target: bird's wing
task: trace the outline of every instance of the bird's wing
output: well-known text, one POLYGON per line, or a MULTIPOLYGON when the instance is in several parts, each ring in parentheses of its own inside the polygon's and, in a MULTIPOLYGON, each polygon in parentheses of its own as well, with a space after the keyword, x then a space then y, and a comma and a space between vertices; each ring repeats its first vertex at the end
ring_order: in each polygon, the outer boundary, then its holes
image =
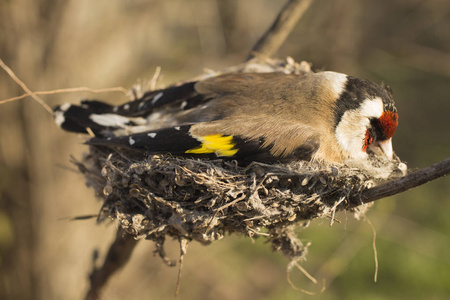
MULTIPOLYGON (((288 161, 296 159, 309 160, 317 150, 319 146, 316 139, 312 137, 298 145, 286 148, 284 145, 279 146, 278 142, 269 143, 267 138, 261 137, 250 137, 247 135, 231 135, 223 134, 221 130, 213 131, 215 133, 199 136, 192 135, 192 125, 185 125, 122 136, 103 138, 104 137, 90 139, 86 144, 100 146, 126 148, 130 150, 152 154, 165 154, 169 153, 178 156, 192 157, 215 158, 220 157, 234 159, 246 163, 253 161, 262 161, 266 162, 283 161, 288 161)), ((293 132, 294 138, 298 137, 293 132)), ((290 133, 286 133, 287 138, 290 133)))
POLYGON ((301 77, 279 73, 248 73, 244 74, 227 74, 162 90, 147 93, 140 99, 118 106, 110 106, 97 101, 83 101, 81 106, 59 106, 54 113, 62 116, 60 122, 62 129, 79 132, 86 132, 88 127, 97 136, 87 144, 114 147, 122 147, 150 153, 171 153, 175 155, 244 158, 251 160, 280 160, 296 158, 309 159, 320 147, 320 133, 308 113, 308 101, 296 86, 301 77), (294 94, 285 94, 288 89, 295 90, 294 94))
POLYGON ((89 130, 94 133, 96 137, 108 137, 151 129, 151 126, 156 127, 157 123, 163 125, 165 119, 168 124, 168 119, 173 119, 176 114, 181 114, 185 111, 206 101, 205 97, 195 90, 195 82, 190 82, 176 86, 172 86, 166 89, 147 92, 140 98, 117 106, 113 106, 96 100, 84 100, 78 105, 67 104, 60 105, 54 108, 54 114, 55 120, 59 126, 68 131, 83 133, 88 133, 89 130), (156 124, 151 124, 154 120, 156 124), (144 127, 148 125, 152 125, 149 127, 144 127))
MULTIPOLYGON (((197 82, 195 86, 196 91, 202 94, 224 95, 229 94, 234 94, 242 92, 253 86, 257 85, 260 83, 265 83, 269 82, 278 78, 286 78, 292 76, 287 74, 279 72, 273 72, 271 73, 234 73, 224 74, 217 76, 208 78, 197 82)), ((298 77, 300 75, 292 75, 298 77)))
POLYGON ((65 104, 54 107, 54 116, 59 126, 68 131, 83 133, 88 133, 89 129, 98 137, 108 137, 142 131, 159 129, 212 120, 221 118, 222 113, 218 109, 213 113, 204 113, 204 105, 215 98, 219 103, 224 95, 236 94, 250 86, 273 77, 279 77, 283 73, 256 74, 227 74, 198 81, 188 82, 183 84, 145 93, 141 98, 116 106, 95 100, 83 100, 79 105, 65 104))

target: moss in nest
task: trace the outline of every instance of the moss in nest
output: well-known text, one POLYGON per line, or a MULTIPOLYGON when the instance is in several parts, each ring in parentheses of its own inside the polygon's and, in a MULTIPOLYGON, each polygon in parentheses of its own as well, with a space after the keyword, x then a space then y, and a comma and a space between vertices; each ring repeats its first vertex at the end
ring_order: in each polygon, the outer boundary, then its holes
POLYGON ((159 255, 170 263, 165 256, 163 246, 166 236, 181 239, 193 240, 206 244, 222 239, 226 234, 237 233, 251 237, 266 236, 271 243, 273 249, 296 261, 304 257, 306 249, 294 233, 293 228, 299 225, 306 226, 310 220, 318 218, 330 218, 333 223, 335 211, 348 210, 357 214, 365 211, 370 205, 366 204, 358 206, 350 205, 349 198, 389 176, 395 176, 400 161, 386 162, 374 161, 375 166, 363 169, 344 165, 325 165, 315 162, 299 162, 288 164, 269 165, 255 162, 246 167, 240 166, 234 161, 190 159, 163 155, 145 156, 118 149, 113 152, 108 148, 90 147, 90 152, 83 161, 76 163, 90 185, 95 188, 97 194, 104 202, 98 217, 99 222, 109 217, 117 219, 121 227, 138 239, 149 239, 156 242, 159 255))

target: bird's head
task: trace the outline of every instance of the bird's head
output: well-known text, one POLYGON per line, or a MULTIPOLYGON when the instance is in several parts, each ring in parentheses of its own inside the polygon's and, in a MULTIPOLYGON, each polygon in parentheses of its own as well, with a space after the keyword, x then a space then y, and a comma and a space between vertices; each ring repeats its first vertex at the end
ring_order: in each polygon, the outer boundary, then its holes
POLYGON ((384 156, 391 160, 393 157, 392 138, 398 125, 398 114, 394 104, 391 91, 389 87, 381 86, 369 81, 355 78, 348 76, 345 87, 336 104, 335 135, 339 145, 350 159, 366 159, 368 151, 380 156, 384 156))

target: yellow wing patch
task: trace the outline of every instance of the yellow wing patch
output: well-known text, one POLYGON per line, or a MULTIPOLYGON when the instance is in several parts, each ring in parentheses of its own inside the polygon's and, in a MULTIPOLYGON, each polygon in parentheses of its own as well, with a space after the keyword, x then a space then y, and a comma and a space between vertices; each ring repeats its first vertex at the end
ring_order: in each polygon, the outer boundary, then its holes
POLYGON ((187 150, 185 153, 202 154, 207 154, 214 153, 218 156, 232 156, 237 153, 238 149, 233 149, 235 145, 233 142, 233 136, 225 136, 218 134, 216 135, 209 135, 201 137, 197 137, 198 140, 202 142, 200 147, 187 150))

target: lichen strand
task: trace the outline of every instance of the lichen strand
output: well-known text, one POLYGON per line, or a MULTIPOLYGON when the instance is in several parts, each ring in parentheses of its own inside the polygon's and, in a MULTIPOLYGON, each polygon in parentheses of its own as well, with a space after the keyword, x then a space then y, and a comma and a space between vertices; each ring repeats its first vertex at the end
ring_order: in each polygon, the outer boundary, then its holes
POLYGON ((272 244, 273 249, 282 253, 292 260, 300 260, 306 253, 306 248, 293 232, 294 226, 307 225, 310 220, 318 218, 330 218, 332 223, 336 211, 345 210, 358 214, 366 210, 369 205, 362 205, 349 209, 348 198, 386 178, 386 174, 396 174, 395 167, 399 161, 378 163, 376 170, 382 168, 384 172, 365 170, 344 165, 334 166, 324 166, 315 162, 298 162, 287 165, 270 165, 255 163, 246 167, 238 166, 234 161, 216 160, 200 160, 173 157, 169 155, 141 156, 121 150, 113 152, 109 149, 91 147, 90 152, 81 162, 75 162, 87 179, 87 183, 95 189, 98 195, 104 202, 99 215, 99 222, 108 218, 116 219, 122 228, 137 238, 153 239, 159 246, 157 251, 165 260, 163 244, 166 237, 183 238, 207 244, 223 238, 226 234, 237 233, 250 237, 265 236, 272 244))

